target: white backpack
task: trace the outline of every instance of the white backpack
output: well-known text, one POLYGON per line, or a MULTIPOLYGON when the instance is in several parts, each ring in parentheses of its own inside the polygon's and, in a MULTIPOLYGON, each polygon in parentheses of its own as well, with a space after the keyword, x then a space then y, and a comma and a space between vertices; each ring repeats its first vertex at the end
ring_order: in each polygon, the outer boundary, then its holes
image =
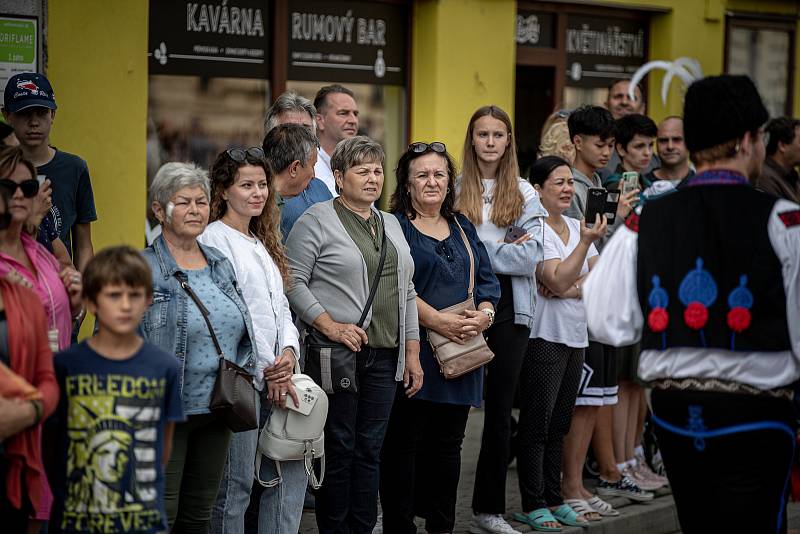
MULTIPOLYGON (((325 468, 324 447, 324 428, 328 411, 328 398, 324 391, 307 375, 298 372, 291 377, 300 402, 300 407, 296 409, 282 408, 274 405, 268 419, 260 433, 255 463, 255 477, 262 486, 273 487, 282 482, 280 461, 292 461, 303 460, 310 484, 315 489, 320 487, 323 481, 325 468), (265 482, 260 479, 260 467, 262 454, 275 461, 277 470, 277 478, 265 482), (321 459, 321 472, 318 480, 313 463, 317 458, 321 459)), ((286 404, 294 406, 294 401, 289 397, 286 404)))

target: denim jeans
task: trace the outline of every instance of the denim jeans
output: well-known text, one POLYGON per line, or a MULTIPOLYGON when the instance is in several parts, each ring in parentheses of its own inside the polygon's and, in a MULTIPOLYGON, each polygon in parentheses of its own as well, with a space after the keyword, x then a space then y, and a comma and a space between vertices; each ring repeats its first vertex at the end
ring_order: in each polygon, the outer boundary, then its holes
MULTIPOLYGON (((211 533, 216 534, 238 534, 244 532, 244 518, 250 499, 250 495, 254 477, 254 464, 259 433, 259 429, 249 431, 234 433, 231 439, 227 457, 211 520, 211 533)), ((257 395, 257 404, 262 400, 257 395)))
POLYGON ((329 396, 329 410, 325 428, 325 446, 326 468, 324 481, 315 498, 316 506, 316 520, 320 534, 370 534, 377 520, 377 501, 380 455, 397 385, 394 377, 397 364, 398 349, 373 349, 366 346, 357 356, 358 393, 337 393, 329 396))
MULTIPOLYGON (((244 440, 237 459, 233 451, 238 448, 232 443, 224 480, 221 485, 212 530, 213 534, 296 534, 299 530, 307 482, 307 477, 303 460, 280 462, 282 482, 274 487, 265 488, 254 480, 254 463, 257 452, 258 431, 251 431, 256 434, 250 451, 251 440, 244 440), (222 493, 227 484, 228 491, 227 497, 222 493), (229 470, 231 463, 236 467, 229 470)), ((277 478, 277 469, 274 461, 262 455, 259 475, 262 481, 267 482, 277 478)), ((271 403, 264 398, 259 398, 260 405, 260 427, 267 423, 271 409, 271 403)), ((248 433, 235 434, 234 442, 239 435, 248 433)))

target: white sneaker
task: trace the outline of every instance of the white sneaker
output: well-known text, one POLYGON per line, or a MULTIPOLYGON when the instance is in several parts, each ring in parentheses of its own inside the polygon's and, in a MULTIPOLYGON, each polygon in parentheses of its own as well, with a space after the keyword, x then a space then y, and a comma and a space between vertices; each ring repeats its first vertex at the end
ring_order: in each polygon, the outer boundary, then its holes
POLYGON ((375 526, 372 531, 372 534, 383 534, 382 515, 383 514, 379 514, 377 518, 377 521, 375 526))
POLYGON ((473 516, 469 531, 472 534, 522 534, 507 523, 503 516, 498 514, 477 514, 473 516))

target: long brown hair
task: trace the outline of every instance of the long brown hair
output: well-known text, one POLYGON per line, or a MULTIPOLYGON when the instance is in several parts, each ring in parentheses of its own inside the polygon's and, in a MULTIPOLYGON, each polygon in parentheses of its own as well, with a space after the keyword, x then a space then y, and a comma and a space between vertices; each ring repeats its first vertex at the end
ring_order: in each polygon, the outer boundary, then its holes
POLYGON ((288 266, 281 238, 280 227, 280 215, 277 205, 273 177, 268 168, 265 160, 251 156, 248 152, 244 161, 238 163, 228 155, 226 150, 217 157, 210 170, 211 187, 210 218, 211 222, 221 219, 227 211, 227 204, 223 197, 223 192, 234 184, 239 168, 248 165, 258 166, 264 169, 267 178, 268 190, 268 199, 260 216, 251 218, 249 224, 249 230, 255 237, 261 241, 278 267, 285 285, 288 280, 288 266))
POLYGON ((505 151, 499 162, 495 178, 494 197, 489 217, 492 222, 499 227, 512 225, 523 213, 524 199, 518 184, 519 172, 513 128, 508 114, 497 106, 492 105, 479 108, 470 119, 464 144, 460 190, 455 208, 465 215, 476 226, 483 223, 483 191, 482 178, 472 140, 475 122, 482 117, 490 116, 503 122, 507 128, 508 141, 505 151))

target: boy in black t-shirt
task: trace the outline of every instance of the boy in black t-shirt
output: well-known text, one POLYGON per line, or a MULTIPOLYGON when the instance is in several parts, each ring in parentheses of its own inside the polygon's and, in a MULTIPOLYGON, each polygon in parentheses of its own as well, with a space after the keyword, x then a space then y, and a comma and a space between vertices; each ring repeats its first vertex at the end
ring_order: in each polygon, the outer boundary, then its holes
MULTIPOLYGON (((78 270, 83 271, 93 254, 90 223, 97 219, 91 183, 86 162, 78 156, 57 150, 49 144, 49 136, 57 108, 52 87, 44 75, 33 73, 20 73, 10 78, 5 88, 3 114, 6 120, 12 127, 26 158, 34 163, 37 168, 40 179, 45 179, 52 189, 52 207, 48 216, 48 224, 54 225, 61 240, 66 246, 78 270)), ((43 195, 47 195, 48 187, 42 187, 43 195)))
POLYGON ((97 318, 98 331, 93 337, 55 356, 55 368, 61 391, 61 399, 56 415, 57 458, 52 487, 55 501, 49 528, 51 532, 112 533, 123 532, 152 533, 165 531, 167 527, 164 505, 164 469, 170 454, 174 423, 184 419, 180 394, 180 365, 177 358, 144 341, 138 334, 138 326, 152 298, 152 286, 150 270, 141 255, 129 246, 104 249, 87 265, 84 275, 84 297, 86 306, 97 318))

